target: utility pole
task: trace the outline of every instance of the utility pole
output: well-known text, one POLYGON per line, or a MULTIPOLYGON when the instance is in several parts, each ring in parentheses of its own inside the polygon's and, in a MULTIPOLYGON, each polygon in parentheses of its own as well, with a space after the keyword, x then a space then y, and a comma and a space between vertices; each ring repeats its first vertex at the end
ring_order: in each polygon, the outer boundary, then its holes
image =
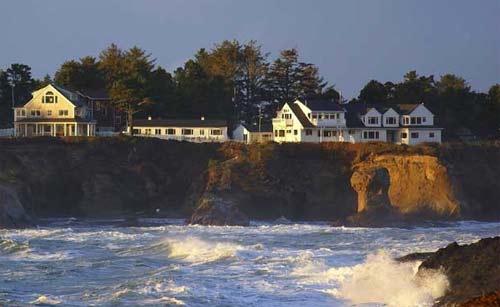
POLYGON ((15 94, 14 88, 15 90, 15 85, 14 80, 11 80, 11 93, 12 109, 13 115, 12 113, 12 118, 13 122, 12 123, 13 127, 12 134, 13 138, 15 135, 15 128, 16 130, 15 123, 15 99, 14 92, 15 94))
POLYGON ((259 138, 259 142, 262 142, 261 128, 262 112, 262 107, 263 106, 259 105, 259 113, 258 117, 259 119, 258 124, 259 138))

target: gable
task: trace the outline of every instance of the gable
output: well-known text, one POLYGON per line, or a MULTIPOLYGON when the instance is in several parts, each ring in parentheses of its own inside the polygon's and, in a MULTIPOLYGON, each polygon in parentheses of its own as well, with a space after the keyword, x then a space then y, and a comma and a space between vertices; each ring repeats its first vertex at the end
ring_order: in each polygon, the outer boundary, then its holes
POLYGON ((397 113, 394 109, 390 108, 383 114, 384 118, 387 117, 399 117, 399 113, 397 113))
POLYGON ((42 108, 43 106, 50 105, 58 106, 58 108, 66 108, 75 107, 75 104, 71 101, 64 95, 55 87, 51 85, 47 85, 46 87, 33 92, 33 96, 31 100, 27 102, 24 106, 26 108, 42 108), (48 103, 44 103, 45 100, 48 103))
POLYGON ((369 112, 366 112, 365 116, 368 117, 380 117, 381 115, 381 113, 374 108, 372 108, 367 111, 369 112))
POLYGON ((420 104, 413 110, 408 114, 411 116, 421 116, 421 117, 425 116, 426 117, 430 117, 434 116, 432 112, 426 107, 422 104, 420 104))

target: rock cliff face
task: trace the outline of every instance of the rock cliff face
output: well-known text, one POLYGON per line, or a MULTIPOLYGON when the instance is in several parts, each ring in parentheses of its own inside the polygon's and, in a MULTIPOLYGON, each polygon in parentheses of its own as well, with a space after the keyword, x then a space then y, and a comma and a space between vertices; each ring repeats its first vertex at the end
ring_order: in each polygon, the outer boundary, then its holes
POLYGON ((113 217, 138 212, 153 216, 160 216, 189 217, 205 195, 210 194, 225 202, 235 204, 240 211, 252 219, 274 220, 282 216, 292 220, 335 220, 356 222, 369 219, 374 214, 376 221, 388 216, 396 220, 411 217, 419 219, 468 218, 500 220, 500 144, 485 144, 481 146, 447 145, 436 147, 411 147, 376 144, 269 144, 248 146, 234 143, 216 144, 198 144, 134 138, 77 139, 39 139, 0 140, 0 185, 16 192, 20 204, 29 212, 41 217, 58 216, 113 217))
POLYGON ((351 184, 358 194, 358 207, 357 212, 363 212, 368 207, 389 205, 395 208, 400 214, 427 214, 431 217, 458 217, 460 213, 460 206, 450 181, 446 167, 436 157, 427 155, 404 155, 383 154, 372 156, 354 165, 351 180, 351 184))

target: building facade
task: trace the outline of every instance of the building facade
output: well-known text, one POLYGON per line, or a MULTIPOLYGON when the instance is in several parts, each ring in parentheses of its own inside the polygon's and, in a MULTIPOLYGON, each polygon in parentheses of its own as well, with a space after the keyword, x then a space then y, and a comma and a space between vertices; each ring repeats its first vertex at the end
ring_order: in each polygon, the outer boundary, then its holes
POLYGON ((259 126, 257 125, 253 125, 239 124, 233 131, 232 135, 232 139, 236 141, 242 142, 246 144, 257 143, 264 143, 268 142, 273 141, 273 126, 270 124, 264 124, 259 126))
POLYGON ((385 106, 381 105, 371 106, 362 103, 341 105, 328 101, 313 101, 309 102, 296 100, 292 103, 285 103, 273 120, 273 136, 275 142, 349 142, 353 143, 364 142, 383 142, 412 145, 427 142, 441 143, 441 128, 435 126, 433 113, 422 104, 404 104, 385 106))
POLYGON ((92 118, 91 110, 85 100, 78 94, 56 85, 51 84, 32 93, 32 98, 21 107, 14 108, 14 120, 15 136, 20 137, 49 136, 94 136, 96 129, 96 123, 92 118))
POLYGON ((199 120, 182 120, 160 119, 150 119, 134 120, 133 131, 133 135, 144 137, 152 137, 169 140, 197 142, 224 142, 229 140, 228 135, 228 130, 226 121, 222 120, 206 120, 202 118, 199 120))

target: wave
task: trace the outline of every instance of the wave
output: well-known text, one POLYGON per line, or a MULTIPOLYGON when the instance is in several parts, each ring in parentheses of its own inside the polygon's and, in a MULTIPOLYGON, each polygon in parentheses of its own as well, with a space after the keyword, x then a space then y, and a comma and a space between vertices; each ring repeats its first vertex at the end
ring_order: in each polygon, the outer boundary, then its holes
POLYGON ((166 245, 168 250, 168 258, 175 259, 186 262, 199 264, 213 262, 237 257, 237 252, 246 249, 239 245, 231 243, 204 241, 195 237, 187 237, 183 239, 167 239, 162 242, 161 245, 166 245))
POLYGON ((48 306, 52 306, 57 305, 61 303, 61 301, 54 298, 51 298, 44 295, 41 295, 35 300, 31 302, 30 303, 30 304, 37 305, 48 306))
POLYGON ((0 238, 0 253, 10 254, 25 250, 27 250, 29 247, 28 243, 21 243, 10 239, 0 238))
POLYGON ((323 284, 334 286, 333 288, 325 289, 321 291, 354 304, 381 304, 388 306, 408 307, 413 306, 431 306, 437 298, 443 295, 449 285, 447 278, 442 272, 429 270, 417 273, 419 262, 402 263, 395 261, 387 251, 380 251, 367 257, 364 263, 351 267, 330 268, 321 261, 314 261, 309 254, 303 255, 300 265, 292 272, 293 276, 300 277, 300 283, 307 284, 323 284))

